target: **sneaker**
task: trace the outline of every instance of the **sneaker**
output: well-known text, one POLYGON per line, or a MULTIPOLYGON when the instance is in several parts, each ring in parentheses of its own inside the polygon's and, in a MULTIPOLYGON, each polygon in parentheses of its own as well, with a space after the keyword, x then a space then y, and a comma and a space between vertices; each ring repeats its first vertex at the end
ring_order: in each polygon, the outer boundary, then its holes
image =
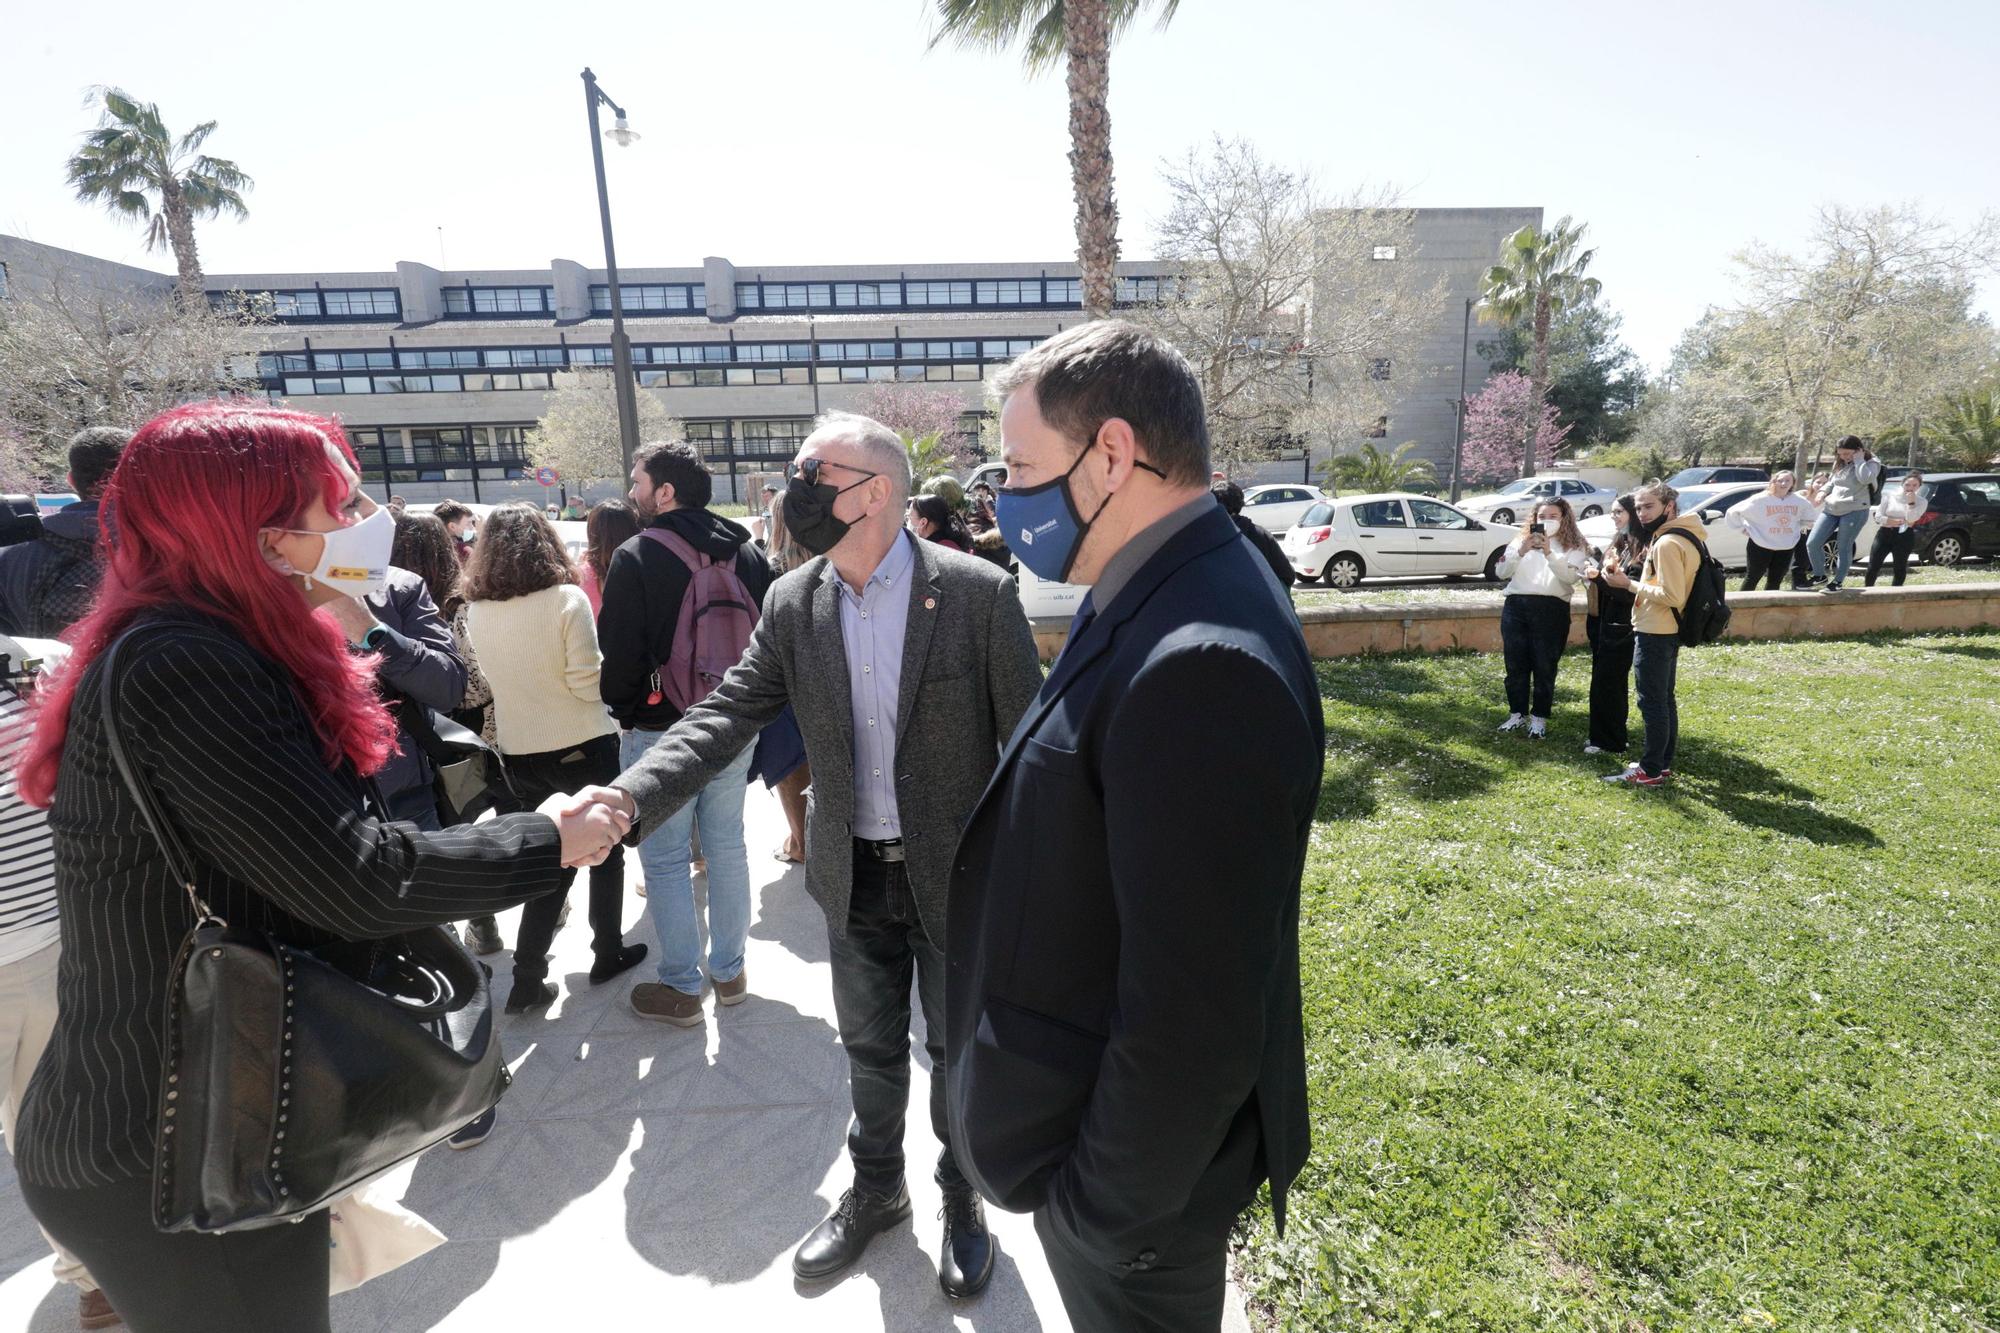
POLYGON ((498 929, 495 919, 490 915, 471 919, 466 926, 467 945, 477 954, 483 956, 500 952, 506 947, 498 929))
POLYGON ((78 1328, 88 1330, 103 1329, 123 1326, 123 1321, 101 1289, 92 1288, 81 1292, 78 1313, 78 1328))
POLYGON ((541 980, 524 980, 516 978, 504 1008, 506 1015, 521 1014, 532 1008, 541 1008, 553 1003, 558 997, 558 991, 553 985, 541 980))
POLYGON ((1529 721, 1528 734, 1528 740, 1545 740, 1547 736, 1547 719, 1539 717, 1531 717, 1529 721))
POLYGON ((747 969, 736 977, 727 981, 712 981, 717 1004, 724 1006, 732 1006, 742 1003, 747 997, 747 969))
POLYGON ((1603 748, 1593 743, 1589 743, 1583 749, 1583 753, 1588 756, 1598 755, 1606 752, 1603 748))
POLYGON ((622 947, 615 954, 599 957, 590 971, 589 980, 592 985, 599 985, 616 977, 644 960, 648 954, 648 946, 642 942, 622 947))
POLYGON ((631 1006, 638 1016, 687 1028, 700 1027, 704 1019, 701 998, 656 981, 635 985, 630 995, 631 1006))
POLYGON ((493 1107, 449 1137, 448 1147, 454 1150, 465 1150, 479 1145, 492 1133, 497 1117, 497 1107, 493 1107))
POLYGON ((1647 775, 1639 764, 1634 763, 1619 774, 1605 776, 1604 781, 1646 787, 1663 786, 1671 775, 1671 770, 1665 770, 1658 776, 1647 775))
POLYGON ((1502 733, 1512 732, 1526 725, 1528 719, 1525 714, 1513 713, 1496 729, 1502 733))

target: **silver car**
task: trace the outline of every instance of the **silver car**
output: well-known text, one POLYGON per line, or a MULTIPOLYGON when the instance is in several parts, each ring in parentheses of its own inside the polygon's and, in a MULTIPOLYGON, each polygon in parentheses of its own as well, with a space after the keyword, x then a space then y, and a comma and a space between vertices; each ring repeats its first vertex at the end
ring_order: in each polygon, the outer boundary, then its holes
POLYGON ((1502 524, 1513 524, 1531 517, 1534 506, 1544 499, 1558 495, 1569 502, 1579 518, 1590 518, 1606 512, 1616 501, 1618 492, 1575 478, 1537 477, 1516 480, 1490 493, 1468 497, 1459 504, 1460 508, 1481 518, 1502 524))

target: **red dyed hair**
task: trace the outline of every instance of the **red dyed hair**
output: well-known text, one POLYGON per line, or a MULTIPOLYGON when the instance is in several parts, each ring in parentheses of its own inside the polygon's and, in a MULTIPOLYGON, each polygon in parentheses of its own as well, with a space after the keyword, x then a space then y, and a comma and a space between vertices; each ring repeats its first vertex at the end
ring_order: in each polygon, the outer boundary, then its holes
POLYGON ((352 465, 353 455, 337 423, 308 413, 216 400, 175 408, 146 423, 125 449, 102 501, 104 575, 95 607, 67 636, 75 650, 44 699, 37 730, 19 766, 18 791, 30 803, 46 807, 53 797, 76 684, 92 661, 140 614, 155 607, 181 606, 222 620, 289 675, 330 767, 349 760, 364 775, 378 771, 395 747, 394 724, 374 691, 374 659, 355 657, 331 619, 312 613, 294 586, 264 559, 256 534, 266 527, 295 527, 316 498, 337 514, 349 499, 349 481, 335 462, 336 453, 352 465))

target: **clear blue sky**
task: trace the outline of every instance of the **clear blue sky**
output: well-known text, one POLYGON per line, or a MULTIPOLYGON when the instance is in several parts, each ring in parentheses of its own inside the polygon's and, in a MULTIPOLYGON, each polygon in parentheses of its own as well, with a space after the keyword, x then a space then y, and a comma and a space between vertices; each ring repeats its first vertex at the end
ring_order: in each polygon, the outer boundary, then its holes
MULTIPOLYGON (((341 4, 333 7, 110 3, 38 6, 12 29, 0 99, 0 231, 144 264, 139 232, 70 200, 61 166, 92 119, 81 104, 88 85, 111 82, 160 105, 172 126, 220 120, 210 151, 236 159, 258 179, 249 222, 211 221, 199 235, 209 271, 388 269, 396 259, 439 260, 439 226, 452 267, 527 267, 557 256, 602 263, 577 73, 589 63, 646 137, 629 151, 608 148, 620 252, 628 265, 688 265, 711 253, 750 263, 1058 259, 1074 252, 1062 79, 1024 81, 1016 58, 925 51, 931 6, 920 0, 671 0, 664 4, 341 4)), ((1269 158, 1309 167, 1329 186, 1395 183, 1416 206, 1535 205, 1588 222, 1607 298, 1625 315, 1627 340, 1656 366, 1705 304, 1729 298, 1728 257, 1748 241, 1798 242, 1819 204, 1912 201, 1959 221, 2000 203, 1993 52, 2000 49, 2000 5, 1988 0, 1686 0, 1674 6, 1433 0, 1421 5, 1322 0, 1187 0, 1170 31, 1137 30, 1112 60, 1112 113, 1126 256, 1144 257, 1162 204, 1157 163, 1214 133, 1251 138, 1269 158)), ((2000 283, 1987 283, 1984 308, 2000 311, 2000 283)))

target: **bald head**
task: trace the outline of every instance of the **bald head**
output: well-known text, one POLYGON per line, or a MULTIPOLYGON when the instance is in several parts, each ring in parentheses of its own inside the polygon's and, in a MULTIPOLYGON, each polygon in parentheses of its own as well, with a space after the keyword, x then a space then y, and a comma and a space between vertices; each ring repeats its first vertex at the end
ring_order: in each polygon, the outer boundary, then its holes
POLYGON ((834 412, 821 415, 801 450, 801 457, 817 456, 881 476, 888 483, 890 504, 899 515, 913 488, 908 452, 901 438, 883 423, 859 414, 834 412))

